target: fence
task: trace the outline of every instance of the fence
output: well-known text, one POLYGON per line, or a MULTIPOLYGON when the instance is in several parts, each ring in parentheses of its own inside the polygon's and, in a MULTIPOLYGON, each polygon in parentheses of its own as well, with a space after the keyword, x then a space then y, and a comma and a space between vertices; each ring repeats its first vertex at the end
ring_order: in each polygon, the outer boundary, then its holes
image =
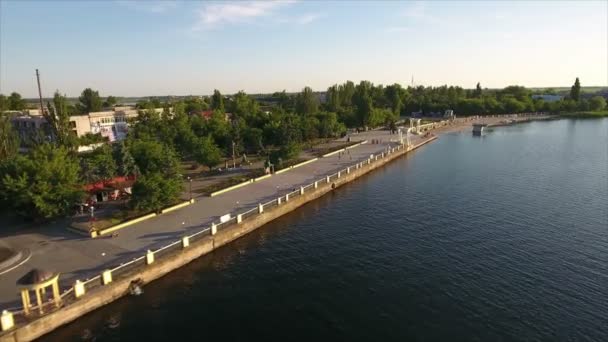
MULTIPOLYGON (((94 277, 83 281, 77 281, 75 285, 64 290, 61 295, 63 304, 67 305, 94 289, 108 284, 113 281, 132 276, 135 271, 152 263, 156 260, 166 258, 209 235, 214 235, 219 231, 231 225, 238 224, 267 210, 272 209, 311 191, 315 191, 323 185, 330 184, 347 174, 356 170, 367 167, 376 162, 383 159, 393 152, 406 148, 403 144, 396 147, 389 147, 383 152, 373 155, 366 159, 306 185, 300 187, 277 198, 235 215, 231 214, 224 216, 223 222, 213 222, 207 227, 191 234, 184 236, 179 240, 154 250, 149 250, 143 255, 109 269, 94 277)), ((18 308, 8 314, 23 315, 23 308, 18 308)))

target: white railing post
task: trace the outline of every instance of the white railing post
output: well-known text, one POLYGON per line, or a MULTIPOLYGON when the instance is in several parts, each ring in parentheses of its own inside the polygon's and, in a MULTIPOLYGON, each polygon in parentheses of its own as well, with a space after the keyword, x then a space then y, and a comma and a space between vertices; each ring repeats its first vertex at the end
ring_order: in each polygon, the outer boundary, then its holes
POLYGON ((149 265, 153 263, 154 263, 154 253, 152 251, 148 250, 147 249, 146 258, 146 264, 149 265))
POLYGON ((242 214, 238 214, 237 217, 237 223, 241 223, 242 221, 242 214))
POLYGON ((215 235, 217 232, 217 225, 214 223, 212 223, 211 226, 211 235, 215 235))
POLYGON ((258 204, 258 213, 263 213, 264 209, 264 208, 263 204, 259 203, 261 204, 258 204))
POLYGON ((112 273, 110 270, 106 270, 102 272, 102 285, 106 285, 112 282, 112 273))
POLYGON ((282 197, 278 197, 277 200, 277 204, 280 205, 281 205, 282 199, 282 197))
POLYGON ((189 245, 189 238, 190 237, 186 236, 182 238, 182 248, 187 248, 189 245))
POLYGON ((350 172, 350 167, 347 167, 347 174, 351 173, 350 172))
POLYGON ((6 331, 14 327, 14 318, 12 313, 7 310, 4 310, 0 318, 0 323, 1 331, 6 331))
POLYGON ((314 184, 314 188, 317 189, 318 187, 318 181, 315 181, 314 184))
POLYGON ((76 298, 78 298, 85 294, 86 290, 84 284, 80 280, 76 280, 76 281, 73 287, 74 294, 76 298))
POLYGON ((330 183, 330 178, 328 175, 326 178, 326 182, 329 183, 330 183))
POLYGON ((286 194, 285 198, 285 202, 288 202, 289 200, 289 194, 286 194))
POLYGON ((337 178, 340 178, 341 177, 341 173, 339 170, 337 173, 337 178))
POLYGON ((301 186, 300 189, 300 195, 304 195, 304 187, 301 186))

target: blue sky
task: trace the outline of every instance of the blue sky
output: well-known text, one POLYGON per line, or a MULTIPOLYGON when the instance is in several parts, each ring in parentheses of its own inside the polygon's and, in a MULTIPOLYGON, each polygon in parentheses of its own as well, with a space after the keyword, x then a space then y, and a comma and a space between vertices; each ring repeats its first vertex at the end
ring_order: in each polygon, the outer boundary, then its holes
POLYGON ((50 96, 55 89, 74 97, 87 86, 99 90, 102 95, 126 96, 208 94, 216 88, 228 94, 242 89, 249 93, 299 90, 307 85, 316 90, 324 90, 330 85, 348 80, 358 81, 364 79, 383 84, 395 83, 410 84, 413 75, 415 83, 427 86, 449 84, 472 88, 479 81, 485 87, 501 87, 513 84, 529 86, 570 86, 578 75, 583 85, 608 85, 608 1, 475 2, 437 1, 424 2, 268 1, 208 2, 186 1, 80 1, 26 1, 0 0, 0 93, 16 91, 28 97, 37 95, 34 72, 37 67, 42 75, 43 95, 50 96))

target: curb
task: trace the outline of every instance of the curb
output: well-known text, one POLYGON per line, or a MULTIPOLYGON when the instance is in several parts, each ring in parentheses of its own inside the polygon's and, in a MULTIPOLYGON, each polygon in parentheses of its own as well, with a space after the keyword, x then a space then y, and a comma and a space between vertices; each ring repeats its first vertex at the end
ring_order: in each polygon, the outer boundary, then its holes
MULTIPOLYGON (((129 226, 166 213, 179 209, 194 203, 194 199, 184 202, 178 204, 170 207, 165 208, 161 210, 160 214, 152 213, 145 215, 139 217, 116 225, 103 229, 96 231, 90 232, 90 237, 94 238, 108 234, 124 228, 129 226)), ((68 228, 73 231, 77 230, 68 228)), ((83 234, 80 230, 79 234, 83 234)))

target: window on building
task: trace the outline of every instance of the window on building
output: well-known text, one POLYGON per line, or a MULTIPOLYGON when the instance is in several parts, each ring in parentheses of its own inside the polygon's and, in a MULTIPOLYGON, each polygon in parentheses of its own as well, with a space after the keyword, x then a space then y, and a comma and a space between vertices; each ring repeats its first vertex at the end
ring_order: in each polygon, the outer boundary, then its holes
POLYGON ((76 128, 76 122, 74 121, 70 121, 69 126, 69 128, 76 128))

